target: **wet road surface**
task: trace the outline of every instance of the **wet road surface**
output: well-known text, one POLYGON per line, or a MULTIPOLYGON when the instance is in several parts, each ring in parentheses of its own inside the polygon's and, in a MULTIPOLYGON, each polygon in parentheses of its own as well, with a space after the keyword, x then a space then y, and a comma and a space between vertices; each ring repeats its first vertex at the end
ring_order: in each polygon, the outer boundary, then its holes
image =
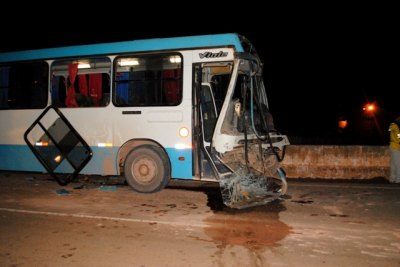
POLYGON ((48 175, 4 172, 0 176, 0 266, 216 266, 400 266, 400 186, 386 183, 345 183, 341 182, 289 181, 289 189, 286 198, 263 206, 241 210, 229 209, 223 205, 218 185, 178 181, 174 181, 163 191, 153 194, 138 194, 123 184, 118 178, 84 177, 78 182, 61 187, 48 175))

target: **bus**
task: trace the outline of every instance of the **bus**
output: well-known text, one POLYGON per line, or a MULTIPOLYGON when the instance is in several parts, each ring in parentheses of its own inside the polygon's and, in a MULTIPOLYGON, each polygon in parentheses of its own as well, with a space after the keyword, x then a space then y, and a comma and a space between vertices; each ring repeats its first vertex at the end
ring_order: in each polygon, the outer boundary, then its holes
MULTIPOLYGON (((220 182, 225 179, 232 180, 232 174, 243 176, 249 175, 274 177, 279 180, 280 161, 289 142, 286 136, 279 133, 274 126, 262 77, 262 63, 253 46, 245 37, 237 33, 138 40, 0 53, 0 120, 2 127, 0 133, 0 170, 42 172, 46 171, 24 141, 24 133, 36 118, 49 106, 57 108, 92 149, 92 157, 80 173, 90 175, 123 175, 130 186, 136 191, 147 193, 158 191, 166 187, 170 179, 183 179, 220 182)), ((60 165, 55 171, 63 172, 65 166, 60 165)), ((44 145, 37 140, 31 140, 38 145, 44 145)))

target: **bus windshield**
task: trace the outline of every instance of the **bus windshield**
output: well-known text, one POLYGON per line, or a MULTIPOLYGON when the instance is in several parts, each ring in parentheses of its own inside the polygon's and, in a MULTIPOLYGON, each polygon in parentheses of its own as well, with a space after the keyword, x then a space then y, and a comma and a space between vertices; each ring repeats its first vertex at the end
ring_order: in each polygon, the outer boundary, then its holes
POLYGON ((217 127, 220 131, 217 130, 214 136, 216 149, 220 152, 224 152, 232 149, 243 141, 243 138, 266 140, 268 134, 276 132, 271 114, 268 109, 268 104, 264 86, 262 79, 262 73, 260 65, 256 61, 252 61, 244 59, 239 59, 236 63, 230 80, 225 102, 224 109, 222 109, 217 127))

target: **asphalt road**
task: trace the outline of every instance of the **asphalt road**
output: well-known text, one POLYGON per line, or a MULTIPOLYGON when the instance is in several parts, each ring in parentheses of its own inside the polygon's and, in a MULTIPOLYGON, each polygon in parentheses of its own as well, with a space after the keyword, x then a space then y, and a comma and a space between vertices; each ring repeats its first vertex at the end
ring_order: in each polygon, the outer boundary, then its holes
POLYGON ((80 182, 61 187, 47 175, 3 172, 0 176, 0 266, 132 266, 145 267, 158 266, 369 266, 400 266, 400 186, 386 183, 347 183, 341 182, 289 181, 289 189, 286 198, 263 206, 241 210, 229 209, 223 205, 218 186, 211 184, 192 183, 177 181, 173 182, 163 191, 153 194, 138 194, 123 184, 118 178, 82 177, 80 182))

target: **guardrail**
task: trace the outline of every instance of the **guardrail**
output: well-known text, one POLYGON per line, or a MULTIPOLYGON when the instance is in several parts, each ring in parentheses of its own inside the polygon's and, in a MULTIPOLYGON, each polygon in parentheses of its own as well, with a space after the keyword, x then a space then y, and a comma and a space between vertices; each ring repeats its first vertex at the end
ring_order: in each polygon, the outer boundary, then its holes
POLYGON ((390 155, 388 146, 330 146, 324 145, 320 146, 316 145, 291 145, 287 147, 285 158, 282 163, 288 178, 312 178, 335 179, 370 179, 380 177, 388 178, 390 169, 390 155))

